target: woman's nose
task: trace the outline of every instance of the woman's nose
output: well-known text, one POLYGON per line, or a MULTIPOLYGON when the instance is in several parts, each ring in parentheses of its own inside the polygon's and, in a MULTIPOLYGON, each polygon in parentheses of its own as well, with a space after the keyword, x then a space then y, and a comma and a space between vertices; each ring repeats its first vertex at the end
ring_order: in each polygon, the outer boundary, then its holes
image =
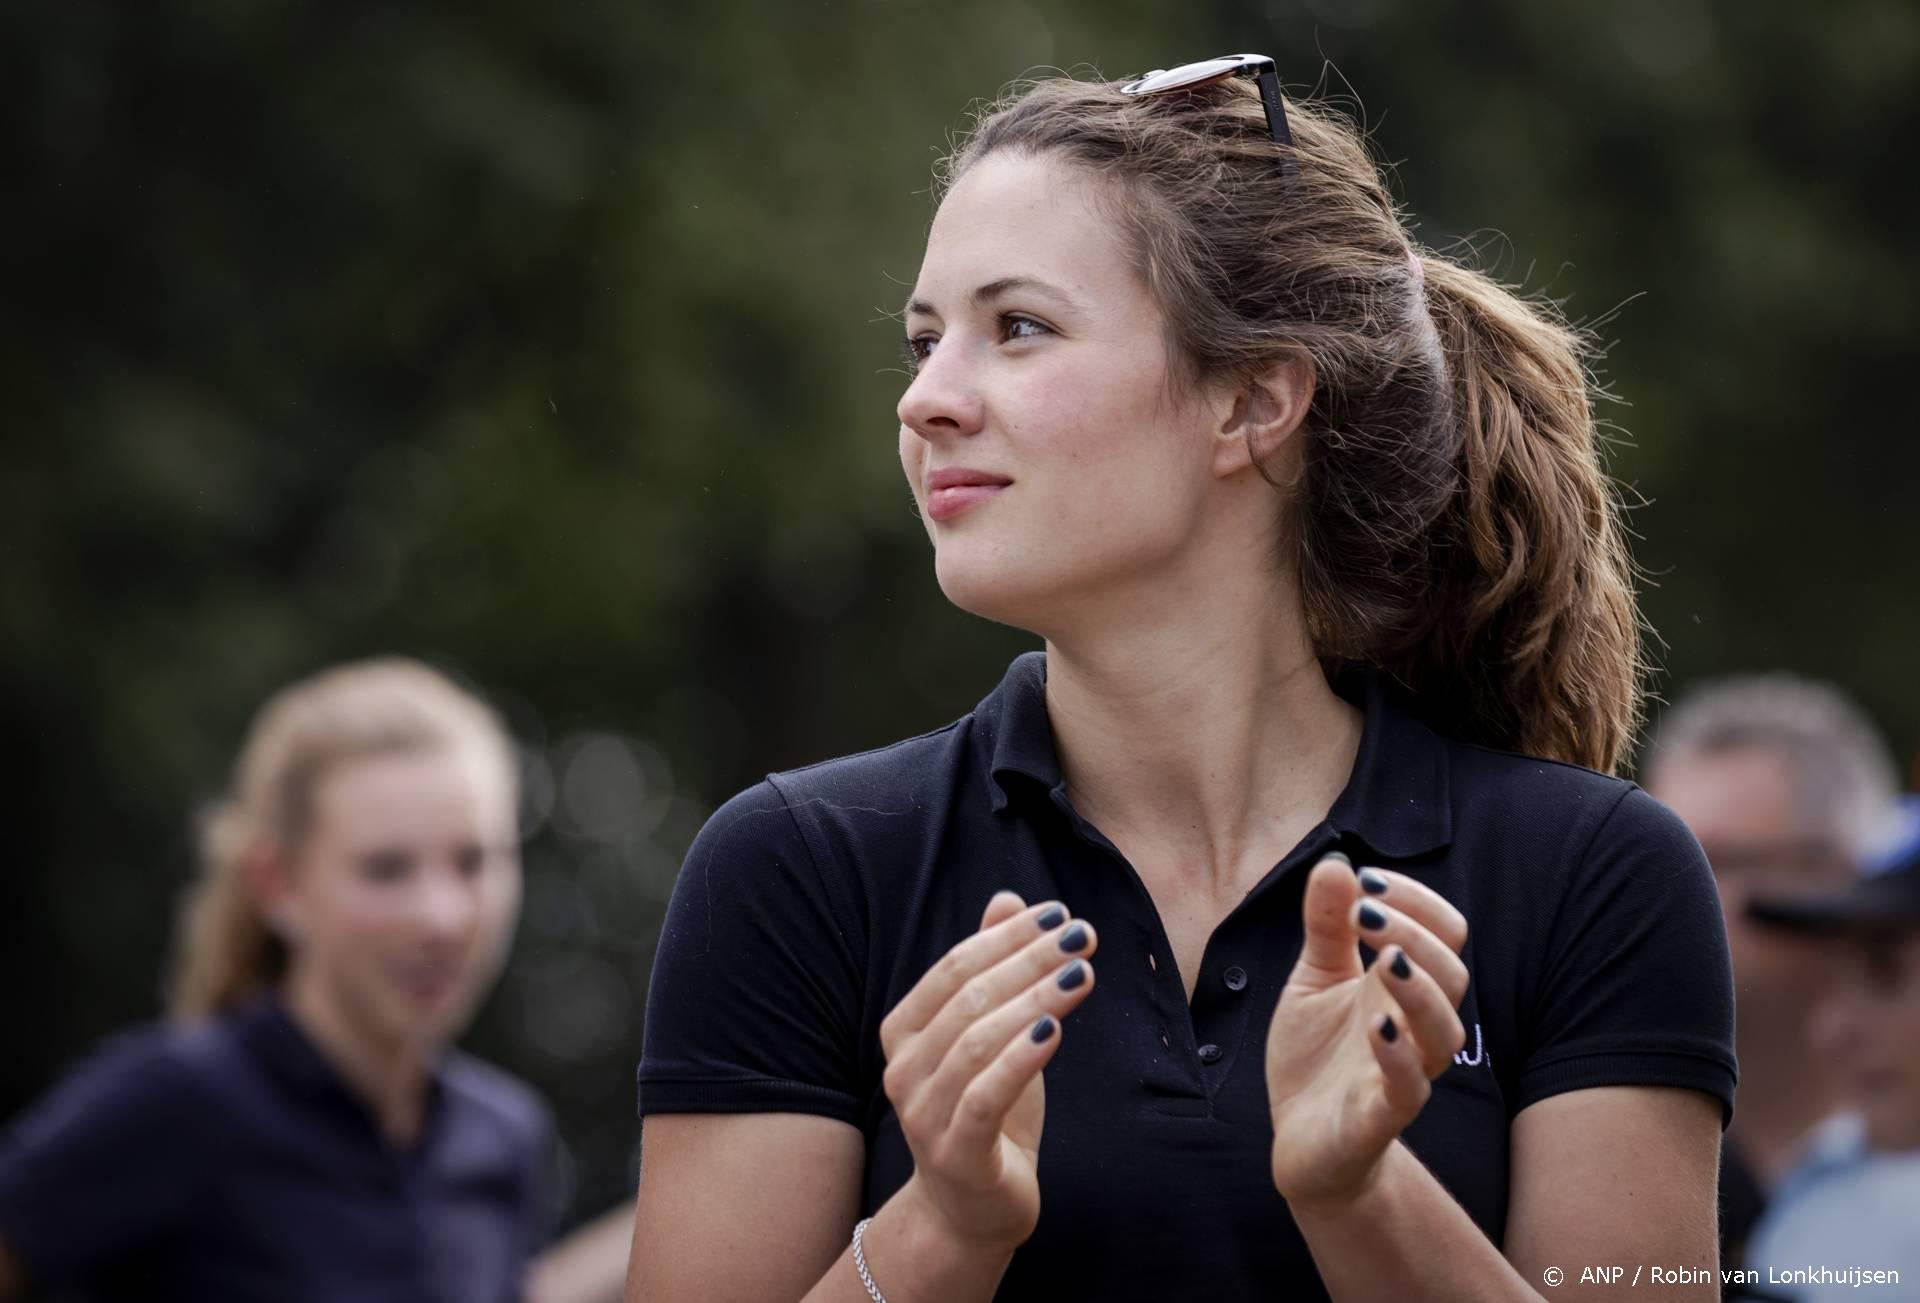
POLYGON ((900 423, 928 441, 973 434, 982 427, 984 406, 978 387, 958 348, 944 340, 921 365, 897 406, 900 423))
POLYGON ((470 881, 455 871, 449 870, 444 872, 430 872, 423 883, 416 904, 419 919, 425 930, 437 938, 458 939, 473 927, 479 908, 477 881, 470 881))

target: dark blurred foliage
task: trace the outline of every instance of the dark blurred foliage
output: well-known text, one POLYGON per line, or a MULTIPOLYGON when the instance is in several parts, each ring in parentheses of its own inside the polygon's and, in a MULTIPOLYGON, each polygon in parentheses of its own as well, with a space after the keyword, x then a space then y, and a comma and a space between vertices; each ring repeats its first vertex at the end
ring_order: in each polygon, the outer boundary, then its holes
POLYGON ((1232 49, 1273 51, 1296 92, 1318 85, 1365 120, 1431 248, 1468 238, 1487 264, 1599 325, 1633 518, 1666 689, 1719 670, 1789 666, 1853 688, 1909 752, 1920 730, 1916 532, 1914 141, 1920 132, 1920 12, 1908 0, 1418 4, 1409 0, 1012 4, 874 0, 819 4, 185 3, 18 0, 0 10, 0 372, 7 401, 0 478, 0 712, 18 757, 0 902, 6 1038, 0 1118, 16 1110, 108 1029, 156 1013, 173 903, 191 868, 189 812, 218 788, 250 711, 270 689, 329 660, 394 648, 450 665, 504 702, 529 750, 529 899, 513 963, 470 1043, 551 1092, 572 1158, 574 1221, 628 1189, 634 1137, 632 1077, 654 935, 682 848, 708 808, 763 773, 933 728, 969 707, 1026 639, 953 612, 939 595, 895 457, 898 307, 913 279, 930 210, 929 170, 974 99, 1046 65, 1123 75, 1232 49))

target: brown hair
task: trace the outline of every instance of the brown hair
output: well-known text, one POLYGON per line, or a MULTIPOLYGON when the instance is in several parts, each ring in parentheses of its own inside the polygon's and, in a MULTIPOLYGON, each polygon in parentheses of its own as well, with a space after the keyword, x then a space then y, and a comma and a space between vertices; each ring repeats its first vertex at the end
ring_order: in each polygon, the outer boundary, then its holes
POLYGON ((1050 79, 1026 84, 985 109, 940 174, 940 194, 995 151, 1056 155, 1092 173, 1167 321, 1177 378, 1249 380, 1289 355, 1310 359, 1317 385, 1307 419, 1285 543, 1299 576, 1310 638, 1329 670, 1364 664, 1388 673, 1434 726, 1463 739, 1612 771, 1626 753, 1639 720, 1642 666, 1630 561, 1617 502, 1602 465, 1590 398, 1585 339, 1549 304, 1524 300, 1482 273, 1431 253, 1413 253, 1408 232, 1358 129, 1326 106, 1287 101, 1296 171, 1284 177, 1255 87, 1238 79, 1193 91, 1134 98, 1105 83, 1050 79))
POLYGON ((372 756, 437 749, 476 739, 498 753, 510 776, 515 773, 510 737, 493 710, 427 665, 403 658, 380 658, 333 667, 278 691, 256 714, 233 772, 230 790, 207 811, 201 826, 201 869, 181 912, 169 1002, 176 1018, 221 1011, 278 982, 287 971, 288 947, 265 924, 242 879, 245 861, 264 850, 291 857, 311 829, 314 793, 322 778, 344 761, 372 756))

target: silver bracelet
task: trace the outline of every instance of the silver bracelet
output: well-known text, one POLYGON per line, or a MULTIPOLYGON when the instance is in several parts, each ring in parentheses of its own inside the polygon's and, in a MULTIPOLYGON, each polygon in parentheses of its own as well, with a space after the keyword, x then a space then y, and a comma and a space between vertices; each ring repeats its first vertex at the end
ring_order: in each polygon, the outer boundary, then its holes
POLYGON ((855 1267, 864 1286, 873 1303, 886 1303, 886 1299, 875 1283, 866 1264, 862 1242, 864 1233, 872 1218, 860 1220, 854 1229, 852 1243, 855 1267))

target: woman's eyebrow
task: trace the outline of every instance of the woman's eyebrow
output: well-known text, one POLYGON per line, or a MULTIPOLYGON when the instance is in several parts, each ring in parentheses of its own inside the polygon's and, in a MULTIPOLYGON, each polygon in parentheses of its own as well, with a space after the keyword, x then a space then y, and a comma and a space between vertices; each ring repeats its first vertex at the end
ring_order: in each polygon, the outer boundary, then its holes
MULTIPOLYGON (((1072 297, 1046 281, 1030 276, 1017 275, 1000 278, 977 287, 969 298, 975 307, 983 306, 1004 295, 1016 291, 1035 292, 1055 298, 1070 307, 1075 305, 1072 297)), ((905 315, 939 315, 931 302, 916 298, 909 300, 904 309, 905 315)))

